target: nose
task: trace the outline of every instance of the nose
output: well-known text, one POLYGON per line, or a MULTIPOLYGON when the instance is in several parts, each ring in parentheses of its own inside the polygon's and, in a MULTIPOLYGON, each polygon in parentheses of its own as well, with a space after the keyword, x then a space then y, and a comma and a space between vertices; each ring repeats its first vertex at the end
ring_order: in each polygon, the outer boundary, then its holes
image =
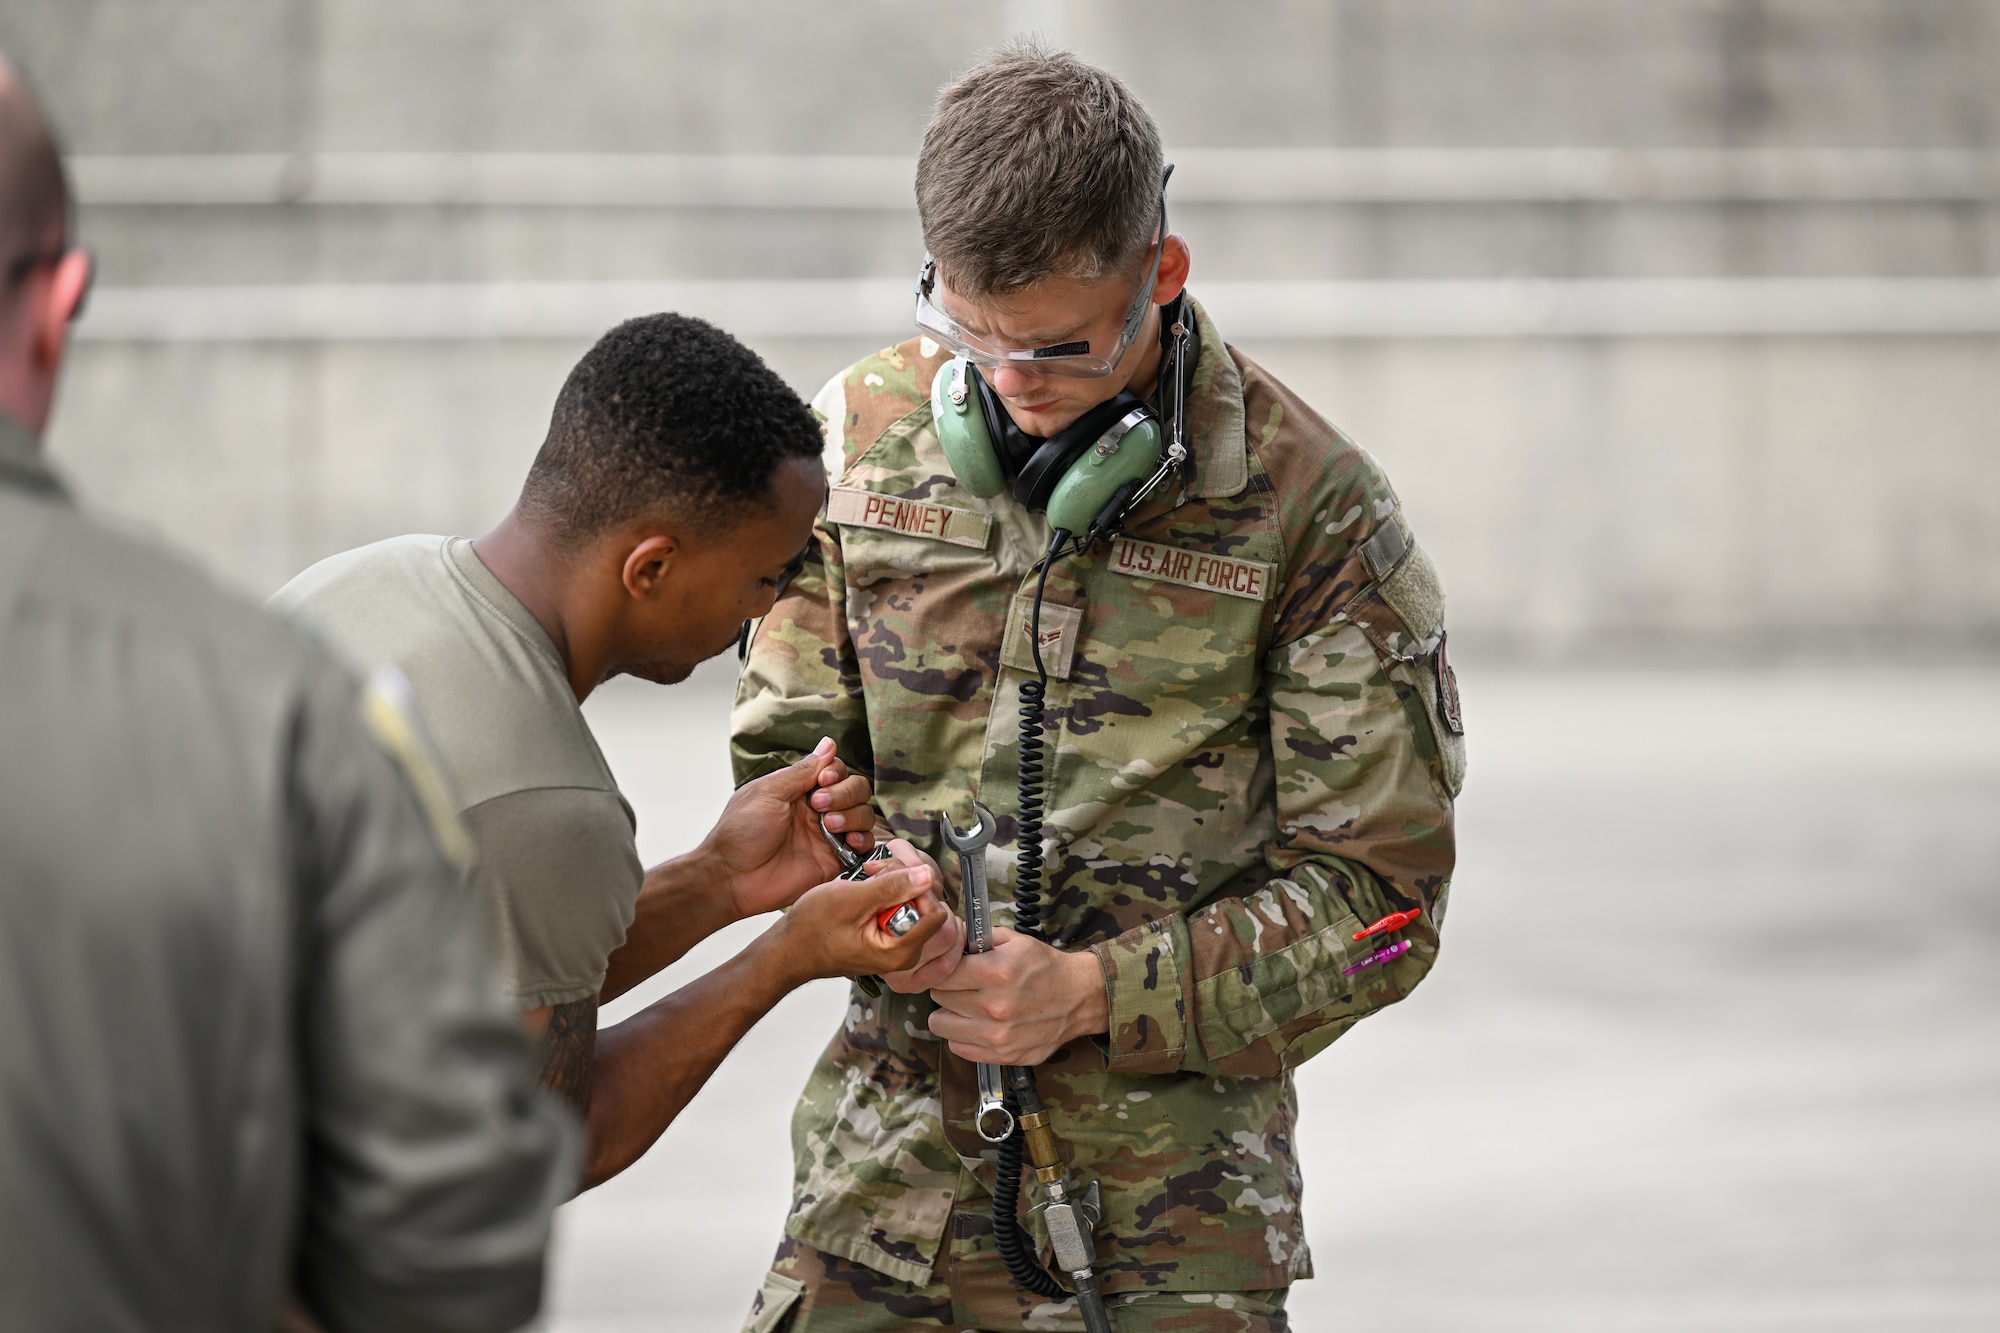
POLYGON ((1038 388, 1043 384, 1045 377, 1039 374, 1024 370, 1017 363, 1009 361, 986 372, 989 384, 1002 397, 1015 398, 1038 388))

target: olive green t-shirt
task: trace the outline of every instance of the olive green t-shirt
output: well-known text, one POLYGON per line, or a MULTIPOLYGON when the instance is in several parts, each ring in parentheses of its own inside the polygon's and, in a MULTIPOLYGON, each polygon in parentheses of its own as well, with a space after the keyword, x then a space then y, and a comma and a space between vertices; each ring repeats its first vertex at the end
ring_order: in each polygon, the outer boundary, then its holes
POLYGON ((474 885, 485 900, 501 972, 523 1009, 581 1000, 600 991, 609 955, 625 938, 643 876, 634 841, 635 821, 588 727, 552 641, 521 603, 483 566, 466 537, 404 536, 335 555, 310 567, 271 597, 270 608, 312 632, 360 671, 391 663, 407 677, 442 758, 475 845, 474 885))

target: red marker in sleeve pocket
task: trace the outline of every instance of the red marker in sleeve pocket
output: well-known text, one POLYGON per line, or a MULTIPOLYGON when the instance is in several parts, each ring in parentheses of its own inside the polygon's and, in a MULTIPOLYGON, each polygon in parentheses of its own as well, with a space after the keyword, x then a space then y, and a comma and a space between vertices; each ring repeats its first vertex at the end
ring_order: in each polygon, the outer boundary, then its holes
POLYGON ((1380 919, 1364 929, 1352 934, 1352 940, 1360 940, 1372 935, 1399 930, 1421 916, 1421 909, 1412 909, 1407 911, 1394 913, 1380 919))

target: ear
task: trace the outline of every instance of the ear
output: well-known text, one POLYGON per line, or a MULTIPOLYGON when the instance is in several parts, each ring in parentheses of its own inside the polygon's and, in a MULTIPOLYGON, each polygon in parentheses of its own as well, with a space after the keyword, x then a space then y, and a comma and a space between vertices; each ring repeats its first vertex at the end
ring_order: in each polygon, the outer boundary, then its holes
POLYGON ((638 600, 648 600, 658 596, 665 585, 683 549, 677 537, 670 534, 655 534, 642 540, 627 554, 621 570, 622 583, 629 595, 638 600))
POLYGON ((1185 288, 1191 271, 1191 251, 1185 239, 1178 234, 1170 234, 1163 243, 1153 299, 1155 304, 1164 306, 1177 298, 1185 288))
POLYGON ((70 322, 78 311, 88 286, 92 260, 86 251, 72 248, 56 264, 48 289, 48 299, 32 316, 30 351, 37 369, 45 373, 53 373, 59 365, 65 348, 70 322))

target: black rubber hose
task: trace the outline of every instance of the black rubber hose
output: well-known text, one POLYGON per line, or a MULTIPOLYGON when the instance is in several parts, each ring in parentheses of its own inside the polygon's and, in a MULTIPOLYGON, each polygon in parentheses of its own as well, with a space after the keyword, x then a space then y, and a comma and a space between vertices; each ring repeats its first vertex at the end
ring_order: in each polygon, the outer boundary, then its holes
MULTIPOLYGON (((1060 1300, 1071 1295, 1037 1261, 1030 1238, 1017 1219, 1024 1150, 1024 1136, 1018 1125, 1013 1133, 999 1145, 993 1200, 993 1225, 996 1248, 1013 1280, 1025 1289, 1044 1298, 1060 1300)), ((1004 1098, 1009 1114, 1017 1114, 1019 1108, 1011 1091, 1004 1098)))

